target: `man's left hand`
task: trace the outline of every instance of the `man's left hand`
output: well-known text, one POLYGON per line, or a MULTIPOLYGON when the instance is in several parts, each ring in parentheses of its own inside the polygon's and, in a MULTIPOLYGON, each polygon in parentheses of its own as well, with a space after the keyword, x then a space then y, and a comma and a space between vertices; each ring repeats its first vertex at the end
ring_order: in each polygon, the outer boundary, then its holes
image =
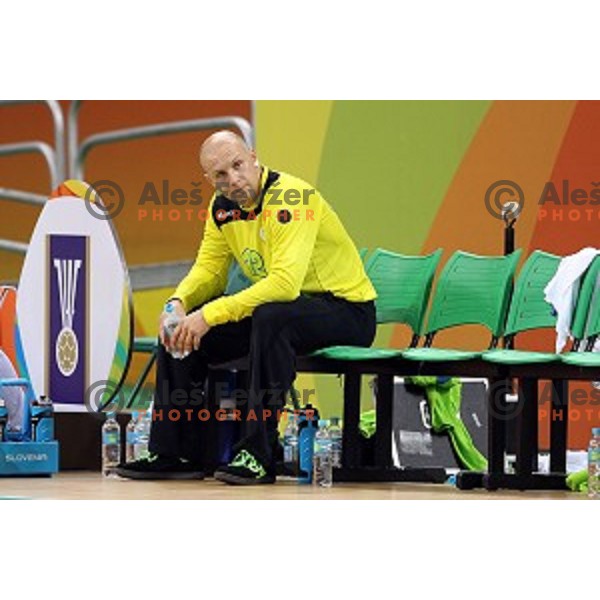
POLYGON ((198 350, 203 336, 209 331, 210 327, 205 321, 201 310, 197 310, 184 318, 176 328, 171 340, 171 345, 179 351, 186 354, 194 350, 198 350))

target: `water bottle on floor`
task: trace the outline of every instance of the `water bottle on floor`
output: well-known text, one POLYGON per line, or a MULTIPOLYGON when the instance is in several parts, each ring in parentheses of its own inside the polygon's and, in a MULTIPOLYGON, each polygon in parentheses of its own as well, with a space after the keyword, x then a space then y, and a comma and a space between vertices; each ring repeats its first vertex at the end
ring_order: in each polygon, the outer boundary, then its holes
POLYGON ((288 421, 283 438, 284 460, 284 466, 289 474, 297 474, 298 470, 298 425, 295 414, 288 414, 288 421))
POLYGON ((312 483, 313 468, 314 439, 319 419, 318 409, 309 403, 297 413, 298 433, 298 482, 302 484, 312 483))
POLYGON ((139 417, 139 413, 135 410, 131 415, 131 417, 126 428, 126 462, 129 463, 136 461, 135 452, 137 436, 137 428, 139 417))
POLYGON ((595 499, 600 499, 600 428, 592 428, 592 437, 589 444, 588 453, 588 497, 595 499))
POLYGON ((332 417, 330 421, 329 434, 331 442, 332 456, 332 468, 341 468, 342 464, 342 430, 340 424, 340 417, 332 417))
POLYGON ((151 425, 152 423, 152 406, 150 406, 147 411, 144 412, 138 420, 136 428, 136 443, 134 452, 135 460, 139 460, 148 456, 148 449, 151 425))
POLYGON ((120 427, 116 419, 116 414, 112 412, 107 414, 107 418, 102 428, 102 474, 106 477, 117 477, 115 470, 117 466, 121 461, 121 434, 120 427))
POLYGON ((315 435, 314 442, 313 469, 313 484, 322 487, 331 487, 332 483, 332 453, 330 436, 327 427, 329 423, 325 420, 320 420, 318 424, 318 430, 315 435))

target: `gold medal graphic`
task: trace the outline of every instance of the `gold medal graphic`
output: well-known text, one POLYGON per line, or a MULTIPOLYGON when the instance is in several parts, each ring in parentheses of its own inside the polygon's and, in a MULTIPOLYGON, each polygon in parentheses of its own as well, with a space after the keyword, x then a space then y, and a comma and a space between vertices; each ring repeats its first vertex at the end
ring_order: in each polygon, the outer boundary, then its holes
POLYGON ((74 372, 78 362, 78 342, 73 330, 67 328, 63 328, 57 337, 56 348, 56 361, 60 371, 65 377, 69 377, 74 372))

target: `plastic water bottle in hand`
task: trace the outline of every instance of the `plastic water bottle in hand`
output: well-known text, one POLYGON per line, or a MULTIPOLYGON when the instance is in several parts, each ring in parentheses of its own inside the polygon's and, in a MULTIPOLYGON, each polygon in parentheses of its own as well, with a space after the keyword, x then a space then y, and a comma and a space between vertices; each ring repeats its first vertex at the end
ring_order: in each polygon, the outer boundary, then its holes
MULTIPOLYGON (((175 331, 175 330, 183 318, 176 313, 174 305, 171 303, 166 303, 165 310, 166 316, 163 322, 163 332, 168 345, 170 346, 170 340, 175 331)), ((170 354, 177 359, 182 359, 188 356, 190 352, 179 352, 174 348, 170 348, 170 354)))
POLYGON ((112 412, 107 414, 107 418, 102 428, 102 472, 105 477, 117 477, 115 470, 117 466, 121 461, 121 434, 120 427, 116 419, 116 414, 112 412))
POLYGON ((588 449, 588 497, 595 499, 600 499, 600 428, 592 428, 592 437, 588 449))
POLYGON ((341 468, 342 464, 342 431, 339 417, 332 417, 329 428, 329 434, 331 443, 332 457, 332 466, 335 468, 341 468))
POLYGON ((315 435, 314 442, 313 469, 313 484, 322 487, 331 487, 332 483, 332 453, 330 436, 327 428, 328 422, 325 420, 320 420, 318 424, 319 428, 315 435))

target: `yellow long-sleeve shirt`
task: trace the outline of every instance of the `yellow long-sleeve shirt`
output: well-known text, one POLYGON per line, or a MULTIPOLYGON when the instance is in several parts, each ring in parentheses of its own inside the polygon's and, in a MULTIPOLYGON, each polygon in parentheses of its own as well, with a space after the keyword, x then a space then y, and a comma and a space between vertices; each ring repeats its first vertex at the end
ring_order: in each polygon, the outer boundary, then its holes
POLYGON ((194 265, 171 297, 181 299, 187 311, 194 307, 204 303, 203 314, 208 325, 212 326, 232 321, 238 321, 252 314, 255 308, 267 302, 292 301, 302 293, 329 293, 356 303, 376 299, 376 293, 366 274, 357 249, 334 211, 318 192, 307 183, 290 175, 270 170, 264 167, 261 180, 261 194, 252 206, 242 208, 236 203, 217 193, 211 200, 203 239, 194 265), (222 296, 207 302, 223 293, 226 285, 228 269, 234 257, 253 285, 231 296, 222 296))

